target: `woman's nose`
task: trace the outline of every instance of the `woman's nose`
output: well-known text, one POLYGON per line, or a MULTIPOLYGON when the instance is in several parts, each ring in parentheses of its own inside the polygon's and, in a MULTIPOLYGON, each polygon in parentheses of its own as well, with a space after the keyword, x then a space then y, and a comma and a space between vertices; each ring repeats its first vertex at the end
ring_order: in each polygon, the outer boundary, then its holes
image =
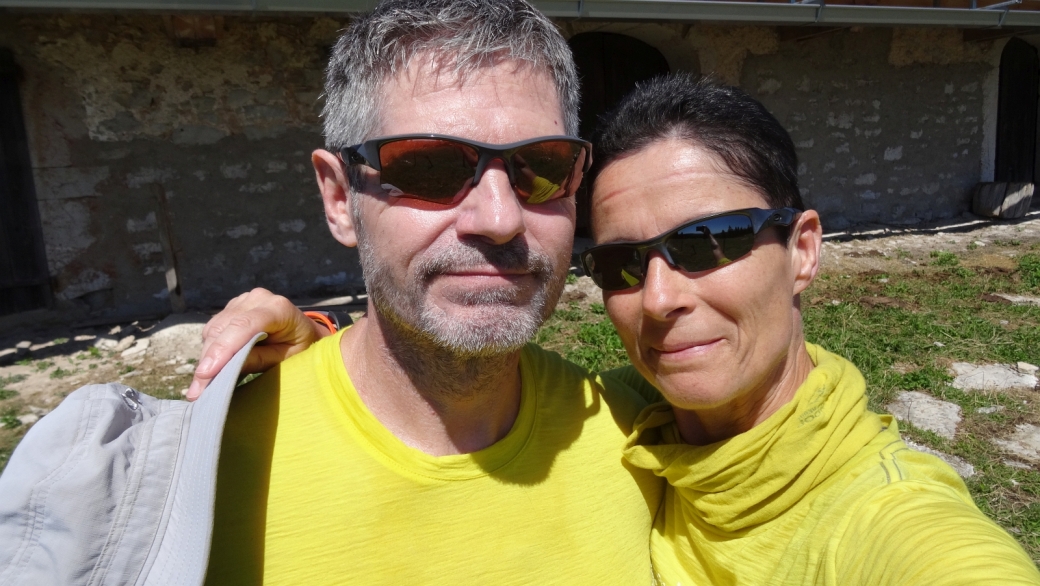
POLYGON ((671 267, 660 252, 651 252, 648 260, 643 282, 642 301, 644 315, 658 321, 667 321, 691 310, 693 306, 689 283, 691 279, 683 274, 681 270, 671 267))

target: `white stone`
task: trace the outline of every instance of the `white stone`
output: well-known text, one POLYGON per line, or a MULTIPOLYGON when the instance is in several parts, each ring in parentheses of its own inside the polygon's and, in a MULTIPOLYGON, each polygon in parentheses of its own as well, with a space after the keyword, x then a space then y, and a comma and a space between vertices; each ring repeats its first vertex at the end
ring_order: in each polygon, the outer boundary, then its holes
POLYGON ((135 343, 136 337, 131 335, 132 336, 127 336, 119 340, 119 341, 112 349, 113 352, 122 352, 131 347, 135 343))
POLYGON ((188 392, 189 388, 182 388, 180 392, 181 395, 186 397, 186 396, 188 392))
POLYGON ((76 335, 73 340, 76 342, 83 342, 95 340, 98 337, 94 335, 76 335))
POLYGON ((40 418, 38 415, 30 413, 19 416, 16 418, 24 425, 30 425, 36 423, 40 418))
POLYGON ((1028 375, 1035 375, 1040 368, 1036 365, 1021 361, 1016 363, 1016 368, 1020 373, 1028 375))
POLYGON ((957 427, 961 420, 960 409, 958 405, 937 399, 927 394, 915 391, 903 392, 898 394, 897 399, 886 406, 886 410, 899 420, 911 423, 919 428, 931 431, 947 439, 953 439, 956 433, 957 427))
POLYGON ((1028 469, 1026 470, 1033 468, 1028 464, 1014 460, 1005 459, 1003 462, 1007 466, 1020 469, 1028 469))
POLYGON ((195 365, 191 364, 185 364, 177 367, 174 371, 175 373, 180 375, 193 374, 195 370, 195 365))
POLYGON ((962 478, 968 478, 974 476, 975 472, 974 466, 961 458, 941 452, 909 440, 903 440, 912 449, 938 457, 953 468, 962 478))
POLYGON ((1000 412, 1006 409, 1002 406, 991 406, 989 407, 983 407, 976 409, 976 413, 983 414, 991 414, 1000 412))
POLYGON ((1001 298, 1009 302, 1013 305, 1021 305, 1040 306, 1040 297, 1021 295, 1017 295, 1002 293, 994 293, 993 296, 996 297, 1001 298))
POLYGON ((211 316, 195 313, 172 314, 160 322, 153 328, 150 336, 151 344, 148 354, 153 360, 164 361, 179 357, 185 356, 197 359, 201 357, 202 349, 202 331, 211 316))
POLYGON ((969 363, 957 362, 951 365, 956 377, 951 385, 960 390, 974 390, 999 391, 1017 389, 1034 389, 1037 384, 1037 376, 1029 374, 1023 374, 1011 366, 999 364, 976 365, 969 363))
POLYGON ((125 350, 121 354, 121 358, 128 359, 135 358, 144 355, 150 344, 149 339, 139 339, 133 346, 125 350))
POLYGON ((109 351, 113 351, 119 343, 117 340, 110 338, 104 337, 106 338, 100 338, 95 342, 94 346, 100 350, 109 351))
POLYGON ((585 301, 598 303, 602 303, 602 290, 596 286, 592 279, 586 275, 578 278, 575 283, 565 285, 564 290, 560 299, 560 303, 567 303, 573 301, 585 301))
POLYGON ((1019 424, 1012 435, 1005 439, 994 439, 993 442, 1007 452, 1032 464, 1040 463, 1040 427, 1030 424, 1019 424))

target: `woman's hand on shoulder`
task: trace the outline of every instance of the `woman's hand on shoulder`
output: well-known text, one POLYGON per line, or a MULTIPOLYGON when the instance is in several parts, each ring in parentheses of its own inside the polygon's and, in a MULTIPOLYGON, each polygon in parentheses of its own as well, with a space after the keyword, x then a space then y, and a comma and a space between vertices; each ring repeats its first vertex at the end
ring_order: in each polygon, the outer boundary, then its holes
POLYGON ((261 288, 256 288, 231 300, 225 308, 208 322, 203 331, 203 351, 186 397, 190 401, 197 399, 209 383, 238 351, 255 335, 262 332, 267 333, 267 338, 256 345, 250 353, 243 367, 242 373, 263 372, 287 358, 304 350, 317 341, 330 334, 328 330, 307 317, 286 298, 261 288))

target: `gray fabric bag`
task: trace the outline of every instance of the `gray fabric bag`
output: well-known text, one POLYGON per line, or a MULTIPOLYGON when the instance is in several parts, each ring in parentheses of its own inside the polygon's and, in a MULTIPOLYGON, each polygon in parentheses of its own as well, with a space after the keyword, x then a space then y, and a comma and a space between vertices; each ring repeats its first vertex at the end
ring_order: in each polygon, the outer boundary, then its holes
POLYGON ((88 385, 73 392, 52 412, 35 424, 14 452, 0 480, 0 585, 200 585, 205 579, 211 541, 217 469, 222 433, 231 397, 248 351, 265 334, 260 334, 236 354, 196 402, 157 400, 120 384, 88 385))

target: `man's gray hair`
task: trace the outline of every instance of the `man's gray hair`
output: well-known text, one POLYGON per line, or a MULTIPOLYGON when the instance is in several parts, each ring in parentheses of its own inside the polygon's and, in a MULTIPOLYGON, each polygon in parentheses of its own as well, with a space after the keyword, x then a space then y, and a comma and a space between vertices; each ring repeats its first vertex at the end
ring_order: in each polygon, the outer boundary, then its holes
POLYGON ((464 77, 483 67, 493 65, 504 59, 535 67, 550 74, 558 93, 565 131, 577 136, 578 125, 579 82, 570 49, 553 23, 525 0, 384 0, 371 13, 355 20, 336 41, 327 69, 323 115, 326 147, 333 152, 371 138, 379 122, 379 103, 383 83, 408 67, 410 60, 418 56, 432 56, 439 64, 451 66, 456 74, 464 77))

